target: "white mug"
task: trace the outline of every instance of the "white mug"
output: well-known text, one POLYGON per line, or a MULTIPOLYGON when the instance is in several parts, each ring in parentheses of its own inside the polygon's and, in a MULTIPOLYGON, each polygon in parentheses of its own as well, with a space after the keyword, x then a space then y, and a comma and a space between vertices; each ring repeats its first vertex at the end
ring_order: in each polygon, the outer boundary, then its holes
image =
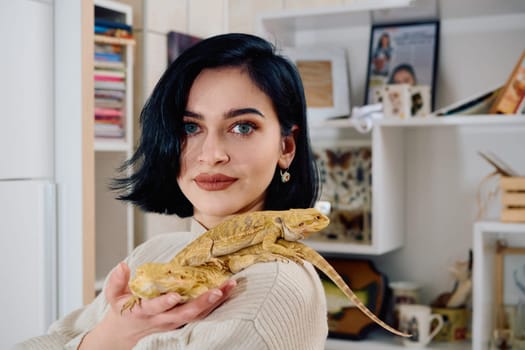
POLYGON ((411 336, 403 339, 403 344, 406 346, 423 347, 427 345, 436 334, 440 331, 444 324, 442 315, 438 314, 432 314, 430 306, 418 304, 399 304, 400 320, 400 330, 401 330, 412 335, 411 336), (431 327, 434 320, 438 322, 431 331, 431 327))
POLYGON ((420 293, 421 285, 417 283, 408 281, 396 281, 389 284, 389 285, 392 290, 392 296, 393 310, 392 308, 393 324, 394 328, 399 328, 399 305, 404 304, 420 304, 420 293))

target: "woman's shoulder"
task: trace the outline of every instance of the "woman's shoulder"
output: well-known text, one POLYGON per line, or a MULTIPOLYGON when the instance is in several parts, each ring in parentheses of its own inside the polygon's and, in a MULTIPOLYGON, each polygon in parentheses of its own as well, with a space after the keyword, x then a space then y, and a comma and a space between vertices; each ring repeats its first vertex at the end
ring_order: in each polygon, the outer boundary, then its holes
POLYGON ((137 246, 133 251, 128 258, 128 263, 130 266, 137 266, 146 262, 168 262, 195 237, 194 233, 187 231, 182 231, 180 232, 174 232, 159 234, 154 236, 137 246))
POLYGON ((280 262, 257 263, 233 276, 238 283, 232 295, 225 303, 206 318, 206 322, 231 322, 235 320, 249 324, 271 349, 319 349, 324 348, 324 344, 328 331, 326 318, 327 312, 325 294, 318 275, 312 265, 308 263, 301 265, 292 262, 286 263, 280 262))
POLYGON ((316 270, 308 262, 302 265, 291 262, 270 262, 255 264, 236 274, 232 278, 237 280, 238 284, 230 300, 226 302, 225 307, 219 310, 229 313, 235 312, 237 308, 244 310, 244 316, 256 319, 274 317, 276 313, 300 312, 308 310, 319 309, 322 317, 326 317, 326 301, 323 288, 316 270), (248 315, 245 310, 251 310, 248 315))

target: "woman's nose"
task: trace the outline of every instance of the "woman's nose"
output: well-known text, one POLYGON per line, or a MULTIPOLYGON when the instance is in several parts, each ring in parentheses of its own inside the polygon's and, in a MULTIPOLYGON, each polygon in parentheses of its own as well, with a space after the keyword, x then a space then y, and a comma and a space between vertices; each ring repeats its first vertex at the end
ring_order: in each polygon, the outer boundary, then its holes
POLYGON ((228 161, 230 159, 228 154, 227 149, 225 142, 220 135, 207 134, 203 141, 200 153, 197 161, 210 164, 214 164, 228 161))

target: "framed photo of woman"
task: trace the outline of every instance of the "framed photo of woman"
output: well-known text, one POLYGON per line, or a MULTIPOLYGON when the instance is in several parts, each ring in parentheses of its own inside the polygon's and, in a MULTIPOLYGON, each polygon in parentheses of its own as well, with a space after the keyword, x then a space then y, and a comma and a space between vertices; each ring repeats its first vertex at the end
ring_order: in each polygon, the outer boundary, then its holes
POLYGON ((372 26, 370 38, 368 66, 365 97, 365 104, 372 104, 374 93, 384 85, 389 84, 425 85, 431 88, 431 106, 434 107, 435 83, 439 37, 439 21, 433 20, 431 21, 389 24, 379 24, 372 26))

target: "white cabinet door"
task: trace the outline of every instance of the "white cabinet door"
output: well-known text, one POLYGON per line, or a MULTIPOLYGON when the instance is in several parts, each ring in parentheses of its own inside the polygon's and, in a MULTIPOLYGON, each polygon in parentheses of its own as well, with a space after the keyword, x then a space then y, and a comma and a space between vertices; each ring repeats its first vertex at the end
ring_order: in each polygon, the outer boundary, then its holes
POLYGON ((57 317, 56 242, 56 214, 55 185, 45 181, 0 181, 0 279, 2 283, 0 290, 0 306, 2 313, 0 320, 0 349, 9 349, 13 344, 34 336, 44 334, 52 321, 57 317))
POLYGON ((0 0, 0 41, 1 45, 0 66, 0 179, 40 178, 53 176, 53 87, 53 9, 50 3, 25 0, 0 0))

